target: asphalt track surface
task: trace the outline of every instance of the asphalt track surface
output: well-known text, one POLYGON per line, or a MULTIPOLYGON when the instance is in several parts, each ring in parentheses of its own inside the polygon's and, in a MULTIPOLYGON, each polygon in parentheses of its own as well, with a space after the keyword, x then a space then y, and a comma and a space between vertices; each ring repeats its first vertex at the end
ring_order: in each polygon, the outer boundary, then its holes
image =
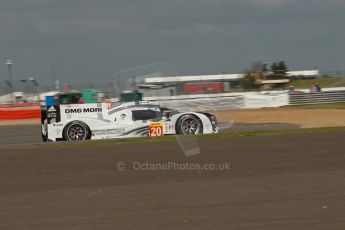
POLYGON ((186 157, 176 141, 158 141, 143 143, 120 144, 96 142, 87 142, 80 145, 61 143, 0 145, 0 229, 24 229, 28 230, 47 229, 213 229, 260 229, 264 230, 289 229, 333 229, 345 229, 345 176, 344 131, 332 132, 296 134, 269 136, 197 139, 202 153, 191 157, 186 157), (149 166, 173 163, 173 167, 166 169, 149 166), (211 169, 210 164, 215 166, 231 164, 221 170, 211 169), (208 165, 208 170, 191 170, 199 165, 204 166, 208 165))

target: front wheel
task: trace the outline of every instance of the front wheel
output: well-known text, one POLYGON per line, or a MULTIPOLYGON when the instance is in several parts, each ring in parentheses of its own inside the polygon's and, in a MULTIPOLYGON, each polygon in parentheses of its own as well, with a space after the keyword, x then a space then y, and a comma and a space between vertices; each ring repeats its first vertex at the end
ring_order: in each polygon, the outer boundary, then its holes
POLYGON ((185 135, 194 134, 199 134, 203 133, 203 130, 202 123, 200 120, 200 119, 193 115, 182 115, 178 120, 176 124, 176 133, 179 134, 185 135))
POLYGON ((80 141, 90 139, 90 131, 88 127, 85 123, 79 121, 75 121, 70 123, 65 127, 63 134, 64 134, 64 139, 68 141, 80 141))

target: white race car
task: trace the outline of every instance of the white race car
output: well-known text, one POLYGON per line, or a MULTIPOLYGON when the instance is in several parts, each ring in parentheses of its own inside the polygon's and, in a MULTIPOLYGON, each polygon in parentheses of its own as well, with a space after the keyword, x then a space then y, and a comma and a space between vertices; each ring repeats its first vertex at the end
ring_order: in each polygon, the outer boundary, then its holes
POLYGON ((42 107, 41 116, 41 123, 42 137, 43 141, 71 141, 104 139, 149 136, 159 136, 173 134, 204 134, 217 133, 218 131, 216 118, 213 114, 204 112, 191 112, 181 113, 175 110, 160 107, 159 104, 145 101, 131 102, 112 107, 110 103, 86 104, 77 104, 57 105, 42 107))

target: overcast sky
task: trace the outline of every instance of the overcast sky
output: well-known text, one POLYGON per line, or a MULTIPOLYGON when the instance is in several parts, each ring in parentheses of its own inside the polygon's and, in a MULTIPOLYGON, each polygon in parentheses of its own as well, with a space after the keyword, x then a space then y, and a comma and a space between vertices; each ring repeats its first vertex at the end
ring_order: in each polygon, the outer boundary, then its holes
POLYGON ((345 0, 168 0, 0 0, 0 80, 7 78, 6 59, 11 58, 14 63, 14 78, 19 79, 33 76, 43 83, 48 83, 52 78, 52 65, 55 66, 56 75, 61 81, 74 82, 108 82, 114 73, 122 69, 163 61, 173 63, 180 75, 197 74, 237 73, 247 68, 252 62, 260 60, 269 62, 284 60, 291 70, 311 69, 318 66, 320 70, 345 70, 345 0))

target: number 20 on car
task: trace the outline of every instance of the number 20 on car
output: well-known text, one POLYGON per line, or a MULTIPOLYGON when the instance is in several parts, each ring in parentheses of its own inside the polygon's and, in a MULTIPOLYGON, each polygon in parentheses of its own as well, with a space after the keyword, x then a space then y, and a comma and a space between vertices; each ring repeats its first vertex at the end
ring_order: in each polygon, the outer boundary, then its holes
POLYGON ((149 124, 149 136, 151 137, 160 136, 164 136, 163 129, 163 123, 161 122, 153 122, 149 124))

